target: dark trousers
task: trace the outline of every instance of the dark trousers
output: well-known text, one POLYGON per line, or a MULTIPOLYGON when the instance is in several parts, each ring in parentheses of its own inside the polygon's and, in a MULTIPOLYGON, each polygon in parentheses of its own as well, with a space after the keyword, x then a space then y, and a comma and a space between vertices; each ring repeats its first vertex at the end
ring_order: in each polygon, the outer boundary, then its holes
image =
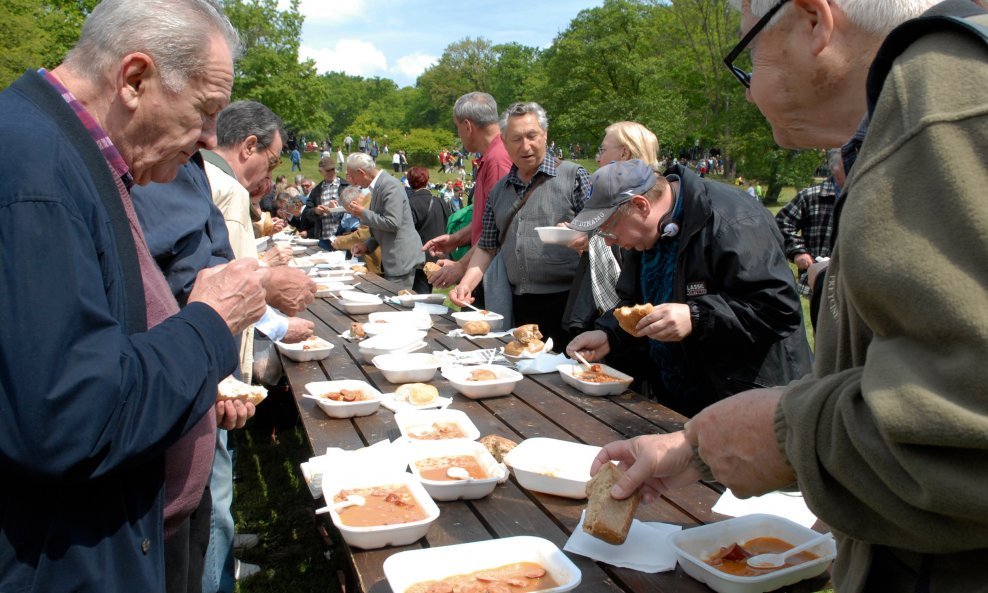
POLYGON ((553 351, 563 353, 571 338, 570 333, 563 328, 563 316, 569 294, 569 290, 557 293, 513 295, 513 313, 516 326, 533 323, 538 324, 544 340, 552 337, 554 344, 553 351))
POLYGON ((202 593, 203 566, 210 533, 211 498, 209 486, 207 486, 196 510, 182 524, 178 531, 164 542, 166 593, 202 593))

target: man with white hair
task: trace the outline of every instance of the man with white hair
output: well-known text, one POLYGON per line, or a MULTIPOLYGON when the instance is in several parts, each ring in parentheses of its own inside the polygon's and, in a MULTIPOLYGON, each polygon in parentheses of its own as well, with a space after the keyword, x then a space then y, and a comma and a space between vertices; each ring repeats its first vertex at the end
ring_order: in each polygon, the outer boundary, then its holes
POLYGON ((846 196, 838 205, 836 237, 819 319, 814 374, 782 388, 748 391, 711 406, 690 421, 683 432, 612 443, 597 458, 591 473, 613 458, 630 468, 611 494, 621 499, 640 487, 648 500, 663 490, 696 480, 705 471, 743 497, 799 486, 809 507, 835 531, 839 553, 832 575, 838 592, 984 591, 988 582, 988 473, 983 470, 988 448, 988 417, 983 366, 988 343, 988 206, 984 193, 988 170, 984 155, 988 148, 988 49, 983 38, 988 16, 971 2, 953 0, 931 7, 930 1, 864 2, 848 0, 765 0, 742 4, 742 41, 725 61, 771 124, 777 143, 787 147, 832 147, 848 139, 865 115, 858 156, 848 174, 846 196), (745 46, 753 48, 751 74, 733 64, 745 46), (981 25, 982 34, 972 33, 970 24, 981 25))
POLYGON ((134 184, 170 181, 197 150, 216 145, 216 116, 229 101, 238 35, 215 1, 209 0, 103 0, 87 18, 80 40, 57 69, 29 71, 0 94, 0 281, 0 366, 4 373, 0 385, 0 463, 5 481, 0 501, 0 590, 27 592, 164 591, 164 539, 174 537, 203 498, 212 459, 218 381, 236 369, 235 335, 261 316, 268 276, 253 259, 201 272, 181 312, 147 248, 128 190, 134 184))
POLYGON ((371 197, 369 205, 365 208, 359 200, 350 201, 345 207, 349 213, 370 229, 371 236, 367 241, 351 246, 351 253, 356 257, 372 252, 380 245, 382 264, 382 276, 398 285, 402 289, 411 289, 414 282, 415 270, 425 262, 421 240, 416 230, 407 194, 402 184, 391 175, 377 168, 373 158, 365 153, 352 153, 346 159, 346 179, 352 185, 370 189, 371 197))

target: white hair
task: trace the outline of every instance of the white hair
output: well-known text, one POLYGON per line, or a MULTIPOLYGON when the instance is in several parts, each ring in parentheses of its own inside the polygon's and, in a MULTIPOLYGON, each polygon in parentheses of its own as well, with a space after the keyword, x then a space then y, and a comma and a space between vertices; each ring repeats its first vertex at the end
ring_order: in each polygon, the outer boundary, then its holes
POLYGON ((162 82, 171 92, 181 92, 188 80, 204 73, 209 54, 207 45, 214 34, 219 33, 227 44, 234 59, 238 57, 240 49, 239 35, 216 0, 102 0, 85 21, 80 38, 65 59, 65 64, 90 81, 100 81, 111 67, 128 53, 141 52, 150 56, 161 73, 162 82))
POLYGON ((507 108, 507 110, 503 113, 499 122, 499 126, 502 132, 506 129, 508 122, 511 117, 518 117, 533 113, 543 131, 548 130, 548 118, 545 110, 538 103, 532 102, 516 102, 507 108))
POLYGON ((351 168, 367 172, 376 171, 376 164, 373 158, 368 154, 360 152, 355 152, 347 156, 346 163, 346 169, 350 170, 351 168))
MULTIPOLYGON (((938 4, 941 0, 829 0, 838 6, 852 23, 866 31, 884 36, 897 26, 910 19, 917 17, 934 5, 938 4)), ((756 17, 761 17, 778 4, 780 0, 750 0, 750 13, 756 17)), ((731 4, 740 10, 747 0, 730 0, 731 4)), ((772 23, 779 17, 777 13, 773 18, 772 23)))

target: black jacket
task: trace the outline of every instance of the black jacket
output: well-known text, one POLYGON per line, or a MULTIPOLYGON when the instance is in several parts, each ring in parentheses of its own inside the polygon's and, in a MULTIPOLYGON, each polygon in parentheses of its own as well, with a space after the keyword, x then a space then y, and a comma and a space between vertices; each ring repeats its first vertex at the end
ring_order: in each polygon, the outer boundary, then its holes
MULTIPOLYGON (((451 211, 450 205, 444 200, 434 195, 426 188, 421 188, 409 194, 409 200, 415 227, 423 244, 433 238, 446 232, 446 223, 451 211)), ((427 261, 436 261, 436 257, 427 254, 427 261)))
MULTIPOLYGON (((320 182, 313 187, 308 196, 305 207, 299 218, 301 231, 307 231, 310 238, 321 238, 322 232, 322 218, 316 213, 315 208, 322 204, 321 197, 324 183, 320 182)), ((340 183, 337 195, 339 196, 349 184, 344 180, 340 178, 340 183)))
MULTIPOLYGON (((635 338, 619 328, 611 310, 598 319, 597 327, 607 332, 614 355, 636 358, 660 402, 686 415, 694 415, 709 404, 754 386, 780 386, 811 372, 811 356, 801 315, 801 305, 794 278, 784 254, 783 239, 769 211, 735 187, 703 179, 683 167, 673 166, 666 174, 677 174, 681 178, 684 210, 676 276, 671 302, 690 304, 694 312, 693 332, 682 342, 687 378, 700 386, 699 396, 663 392, 648 354, 648 338, 635 338)), ((644 302, 640 286, 641 252, 627 252, 617 288, 621 306, 644 302)))

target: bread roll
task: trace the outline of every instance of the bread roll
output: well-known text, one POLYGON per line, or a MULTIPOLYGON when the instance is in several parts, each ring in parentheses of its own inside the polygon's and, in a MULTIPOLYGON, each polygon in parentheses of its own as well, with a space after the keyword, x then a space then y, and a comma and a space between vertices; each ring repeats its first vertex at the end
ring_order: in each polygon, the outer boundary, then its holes
POLYGON ((441 269, 441 266, 434 262, 426 262, 423 267, 423 271, 428 281, 434 274, 441 269))
POLYGON ((478 369, 472 371, 467 379, 469 381, 488 381, 497 379, 497 375, 492 371, 488 369, 478 369))
POLYGON ((363 324, 359 322, 352 322, 350 328, 350 337, 355 338, 362 339, 367 335, 363 327, 363 324))
POLYGON ((470 335, 484 335, 490 332, 491 328, 488 322, 480 320, 481 321, 466 321, 462 327, 463 332, 470 335))
POLYGON ((411 383, 399 386, 395 393, 398 399, 405 401, 413 405, 426 405, 435 401, 439 396, 438 389, 432 385, 421 383, 411 383))
POLYGON ((540 332, 537 324, 528 324, 517 327, 513 332, 515 339, 523 344, 527 344, 536 340, 540 340, 543 336, 540 332))
POLYGON ((355 274, 358 273, 365 273, 368 271, 366 266, 364 265, 353 265, 355 266, 351 266, 350 271, 355 274))
POLYGON ((488 450, 498 463, 503 463, 504 456, 514 448, 518 444, 511 440, 497 435, 487 435, 480 439, 480 443, 488 450))
POLYGON ((636 330, 638 322, 644 317, 653 311, 653 307, 651 303, 647 303, 642 305, 628 306, 621 307, 614 310, 614 315, 621 328, 635 337, 639 336, 636 330))
POLYGON ((640 493, 636 492, 631 496, 622 500, 614 499, 609 492, 624 473, 613 463, 605 463, 587 485, 586 492, 589 499, 583 524, 583 531, 614 546, 624 543, 632 524, 637 507, 640 501, 640 493))
POLYGON ((261 386, 246 384, 236 379, 232 376, 229 376, 218 384, 218 394, 217 401, 239 400, 257 405, 267 397, 267 390, 261 386))
POLYGON ((262 236, 271 236, 274 232, 274 225, 273 220, 269 212, 263 212, 261 220, 261 230, 262 236))

